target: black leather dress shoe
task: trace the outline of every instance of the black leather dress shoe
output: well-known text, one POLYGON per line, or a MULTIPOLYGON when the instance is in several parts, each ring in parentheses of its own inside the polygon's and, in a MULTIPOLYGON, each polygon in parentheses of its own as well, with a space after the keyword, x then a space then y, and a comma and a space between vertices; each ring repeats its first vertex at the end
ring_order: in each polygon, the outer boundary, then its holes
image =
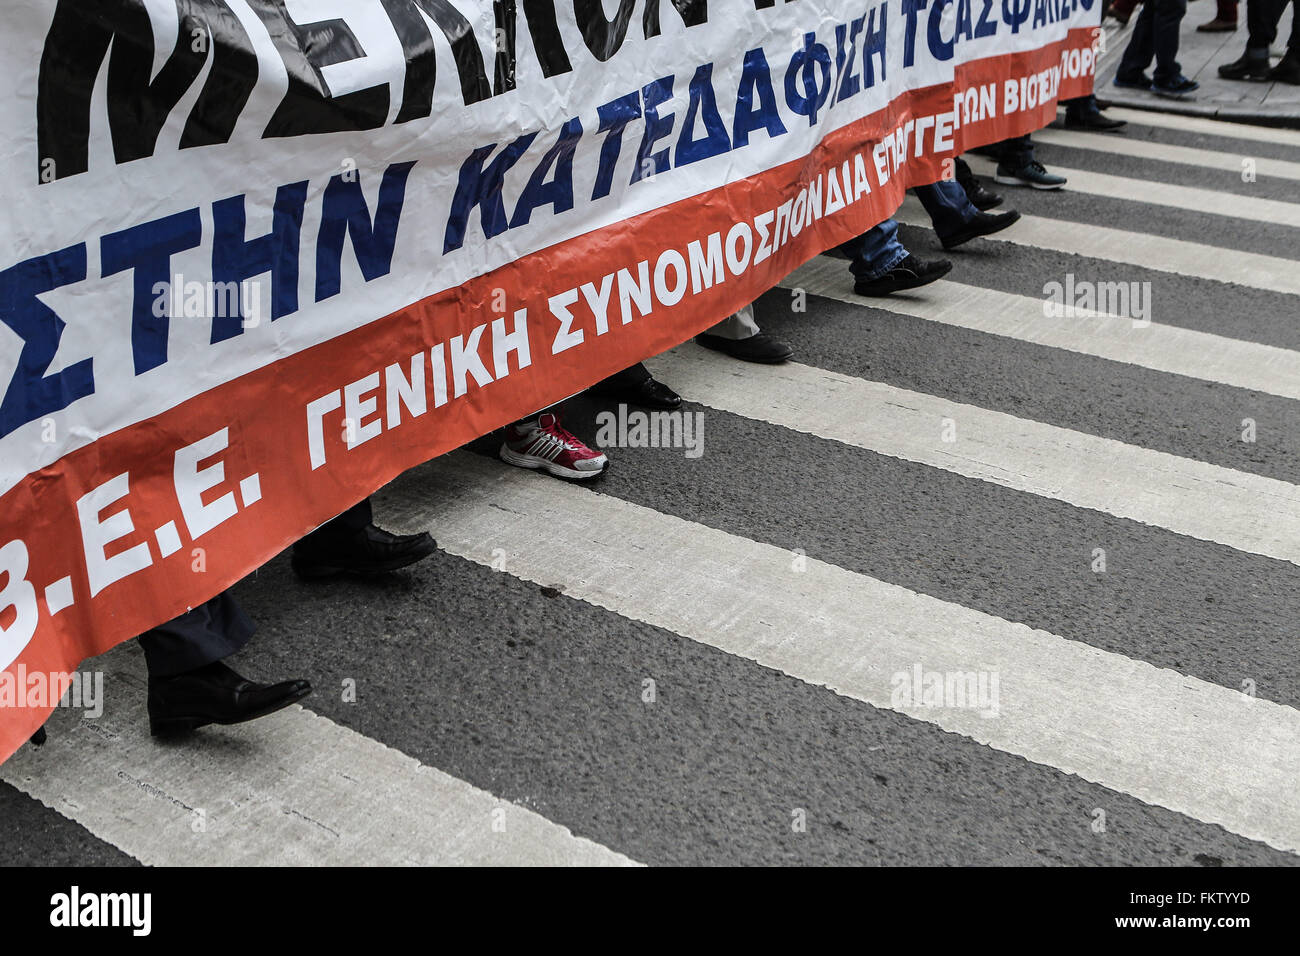
POLYGON ((963 187, 969 202, 982 212, 1000 205, 1003 201, 1003 197, 986 188, 978 179, 972 177, 968 180, 959 180, 959 184, 963 187))
MULTIPOLYGON (((1289 51, 1278 64, 1268 71, 1267 80, 1275 82, 1282 82, 1292 85, 1300 85, 1300 56, 1294 56, 1289 51)), ((1293 7, 1293 16, 1299 15, 1293 7)))
POLYGON ((699 334, 696 338, 697 343, 707 348, 718 351, 740 360, 763 364, 778 364, 789 360, 795 352, 788 344, 765 333, 760 332, 754 335, 741 339, 731 339, 708 333, 699 334))
POLYGON ((1126 126, 1126 121, 1108 118, 1103 115, 1097 110, 1089 111, 1073 110, 1067 109, 1064 125, 1068 129, 1073 129, 1102 132, 1111 132, 1126 126))
POLYGON ((922 260, 909 253, 903 260, 887 273, 875 279, 869 280, 859 280, 855 285, 855 294, 867 296, 882 296, 926 285, 946 275, 952 268, 952 262, 946 259, 932 260, 922 260))
POLYGON ((1236 80, 1266 81, 1270 70, 1270 64, 1267 56, 1261 57, 1252 57, 1248 55, 1244 55, 1238 60, 1219 66, 1218 73, 1223 78, 1236 80))
POLYGON ((616 377, 602 381, 590 389, 593 394, 623 403, 652 409, 673 410, 679 408, 682 402, 681 397, 670 388, 652 377, 633 383, 618 382, 616 377))
POLYGON ((978 212, 975 217, 953 232, 939 237, 944 248, 951 249, 978 237, 990 235, 1008 227, 1020 218, 1020 214, 1016 209, 996 214, 978 212))
POLYGON ((193 671, 166 677, 150 677, 148 688, 148 710, 151 734, 155 736, 180 735, 209 724, 230 725, 268 715, 306 697, 312 690, 307 680, 294 680, 268 685, 249 681, 218 661, 193 671))
POLYGON ((390 572, 409 566, 433 553, 438 545, 428 533, 396 535, 370 524, 351 535, 323 542, 306 539, 295 545, 290 565, 298 575, 306 579, 316 579, 348 573, 359 574, 374 574, 390 572))

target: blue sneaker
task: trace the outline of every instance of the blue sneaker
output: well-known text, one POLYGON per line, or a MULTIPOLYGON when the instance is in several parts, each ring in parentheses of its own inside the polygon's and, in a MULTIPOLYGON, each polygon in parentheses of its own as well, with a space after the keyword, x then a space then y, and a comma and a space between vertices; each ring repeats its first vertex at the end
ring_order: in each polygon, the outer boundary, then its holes
POLYGON ((1146 90, 1150 90, 1153 84, 1151 78, 1144 73, 1140 73, 1135 76, 1124 77, 1118 74, 1113 78, 1113 85, 1120 88, 1146 90))
POLYGON ((1182 98, 1199 89, 1199 83, 1180 74, 1171 80, 1153 83, 1150 90, 1157 95, 1169 98, 1182 98))

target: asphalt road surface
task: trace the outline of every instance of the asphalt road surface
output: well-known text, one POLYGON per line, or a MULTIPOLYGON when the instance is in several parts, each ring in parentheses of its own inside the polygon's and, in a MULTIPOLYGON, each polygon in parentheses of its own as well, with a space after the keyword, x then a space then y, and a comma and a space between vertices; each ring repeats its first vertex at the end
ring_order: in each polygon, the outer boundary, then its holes
MULTIPOLYGON (((689 343, 647 364, 685 396, 698 447, 609 447, 613 467, 600 483, 579 487, 500 464, 491 437, 409 472, 375 496, 379 523, 394 530, 430 529, 441 549, 418 567, 380 579, 300 583, 282 554, 234 588, 261 631, 233 664, 253 678, 309 677, 316 690, 301 706, 239 727, 203 729, 186 743, 155 744, 146 734, 143 657, 132 642, 87 665, 106 672, 106 710, 97 720, 60 708, 44 749, 24 748, 0 769, 0 839, 8 863, 120 864, 449 862, 707 864, 1296 864, 1300 845, 1300 395, 1300 133, 1132 113, 1125 136, 1043 132, 1038 157, 1071 180, 1063 193, 995 186, 1026 218, 1006 232, 956 250, 947 280, 888 301, 857 298, 844 261, 819 256, 757 302, 760 325, 795 345, 796 363, 776 368, 744 365, 689 343), (1075 291, 1129 283, 1127 315, 1045 315, 1050 282, 1075 291)), ((942 253, 913 199, 899 212, 907 247, 925 257, 942 253)), ((590 441, 604 404, 573 400, 565 421, 590 441)))

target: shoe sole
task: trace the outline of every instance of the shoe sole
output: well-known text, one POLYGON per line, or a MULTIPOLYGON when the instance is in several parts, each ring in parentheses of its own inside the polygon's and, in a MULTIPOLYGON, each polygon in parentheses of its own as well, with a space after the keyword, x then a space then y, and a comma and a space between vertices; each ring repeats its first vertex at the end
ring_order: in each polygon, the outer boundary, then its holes
POLYGON ((534 456, 523 455, 514 452, 504 444, 498 452, 501 460, 513 466, 530 470, 542 470, 554 477, 569 481, 589 481, 603 476, 608 470, 609 464, 608 458, 601 470, 594 472, 580 472, 534 456))
POLYGON ((306 688, 268 706, 234 719, 215 719, 204 717, 176 717, 157 719, 150 717, 150 736, 161 738, 183 736, 205 726, 214 725, 230 726, 267 716, 286 708, 310 695, 312 688, 306 688))
POLYGON ((1013 177, 999 175, 995 175, 995 182, 1002 185, 1021 186, 1042 190, 1054 190, 1063 188, 1066 184, 1065 182, 1058 184, 1038 184, 1026 181, 1013 177))

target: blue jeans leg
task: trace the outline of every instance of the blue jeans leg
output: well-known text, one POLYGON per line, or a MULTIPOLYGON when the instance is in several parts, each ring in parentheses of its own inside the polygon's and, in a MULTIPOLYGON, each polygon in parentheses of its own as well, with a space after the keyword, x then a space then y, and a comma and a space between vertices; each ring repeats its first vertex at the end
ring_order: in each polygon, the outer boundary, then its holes
POLYGON ((908 255, 907 251, 897 237, 898 223, 891 218, 877 225, 863 235, 840 248, 854 257, 849 269, 857 280, 872 280, 884 275, 892 269, 908 255))
POLYGON ((954 232, 962 226, 978 218, 978 211, 967 199, 965 191, 957 182, 949 180, 941 180, 930 185, 915 187, 913 191, 920 201, 930 217, 935 231, 941 238, 954 232))

